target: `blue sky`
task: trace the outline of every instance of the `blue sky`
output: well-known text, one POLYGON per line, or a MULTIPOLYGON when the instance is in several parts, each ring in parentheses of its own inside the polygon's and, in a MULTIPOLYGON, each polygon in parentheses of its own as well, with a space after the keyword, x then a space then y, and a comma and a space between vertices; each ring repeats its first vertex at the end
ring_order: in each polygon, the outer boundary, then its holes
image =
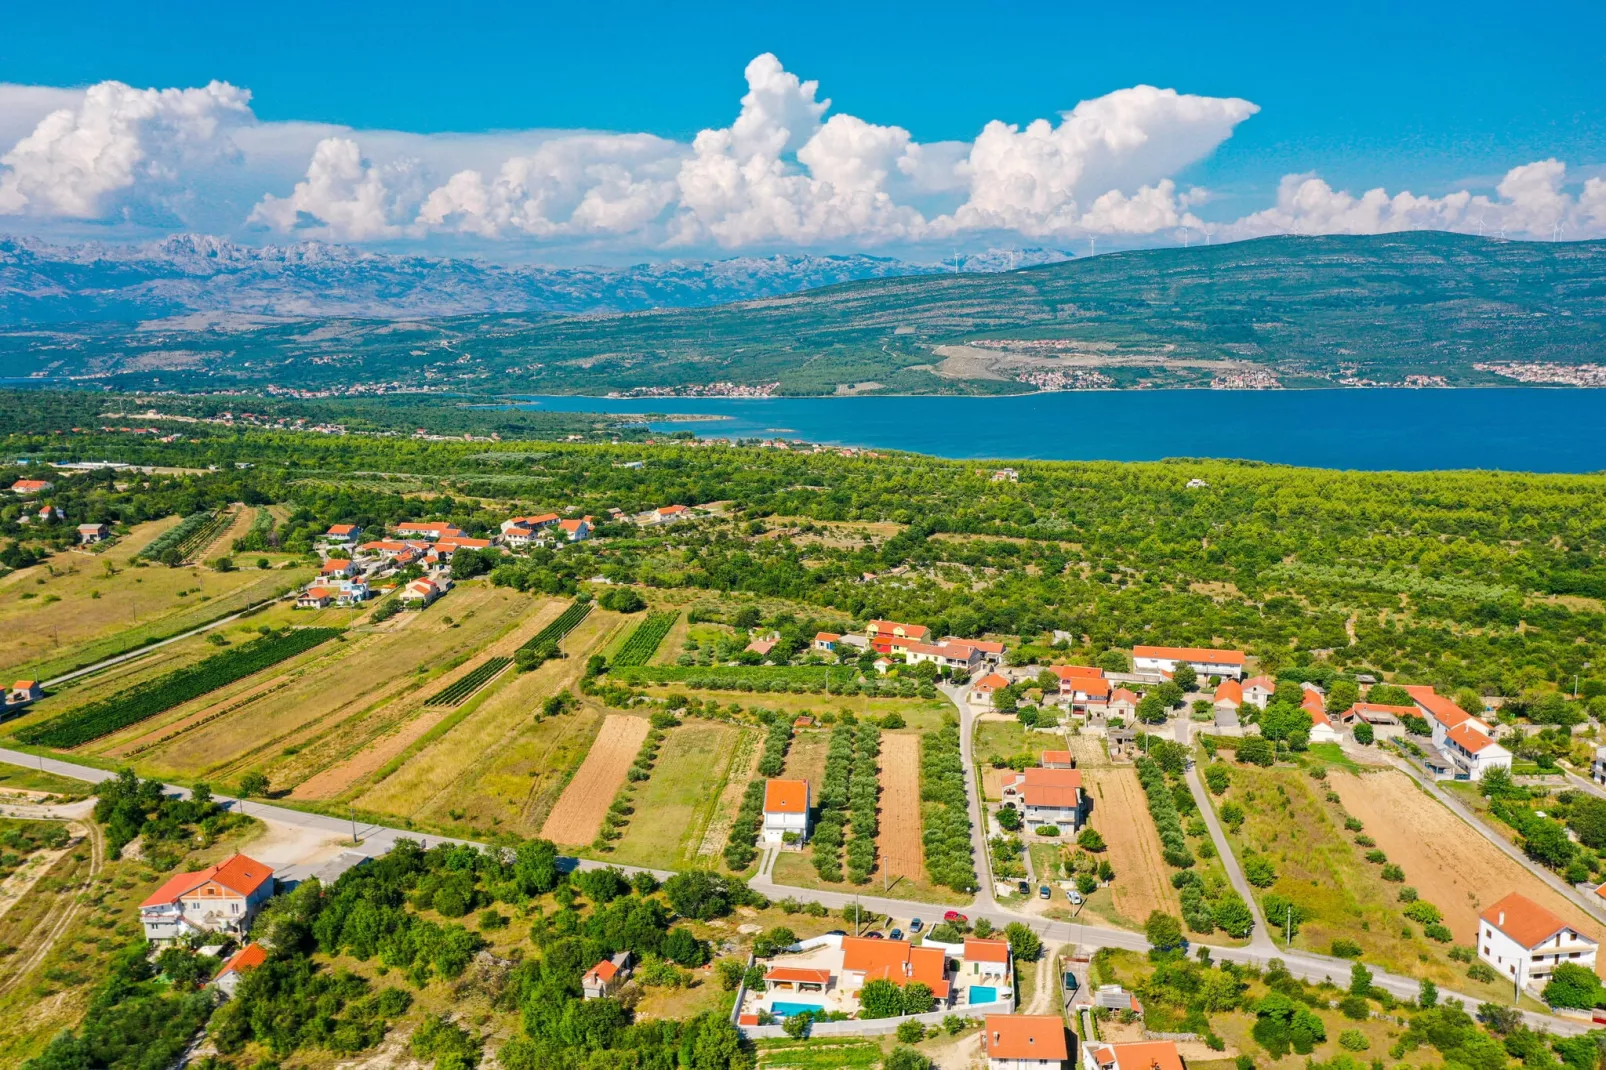
MULTIPOLYGON (((432 135, 514 132, 510 154, 539 142, 529 131, 584 130, 647 134, 687 147, 700 130, 729 127, 747 86, 742 71, 755 57, 772 51, 790 75, 819 82, 818 98, 876 127, 902 128, 915 143, 970 143, 991 120, 1020 126, 1144 83, 1191 96, 1249 101, 1259 110, 1213 131, 1159 172, 1112 172, 1111 187, 1130 197, 1164 179, 1209 191, 1193 203, 1179 202, 1157 230, 1123 222, 1110 234, 1113 241, 1171 240, 1173 219, 1223 225, 1272 205, 1285 175, 1315 173, 1336 192, 1382 188, 1435 198, 1464 189, 1501 201, 1493 189, 1511 169, 1554 158, 1568 167, 1552 185, 1576 198, 1606 162, 1606 3, 1344 5, 1022 4, 607 5, 604 16, 582 5, 479 4, 465 11, 406 2, 252 6, 209 3, 32 5, 10 12, 0 46, 0 79, 18 86, 85 87, 114 78, 137 89, 202 87, 217 79, 249 91, 252 124, 316 124, 321 134, 349 133, 364 166, 403 168, 403 159, 424 159, 420 201, 459 161, 361 136, 367 130, 432 135)), ((297 175, 266 163, 257 174, 202 181, 182 199, 165 192, 162 212, 116 204, 111 218, 43 212, 37 195, 11 214, 17 229, 80 231, 110 224, 141 233, 178 223, 228 221, 183 205, 226 200, 237 215, 266 193, 285 200, 297 175)), ((1076 221, 1018 225, 1007 212, 965 232, 974 242, 1014 233, 1037 244, 1074 241, 1106 224, 1086 207, 1094 190, 1079 188, 1076 221)), ((922 227, 872 228, 866 244, 900 247, 932 240, 926 222, 955 210, 962 197, 929 184, 892 196, 920 211, 922 227)), ((782 227, 731 243, 708 227, 679 240, 685 249, 811 244, 782 227)), ((292 229, 340 238, 311 193, 299 201, 292 229)), ((463 158, 489 180, 499 164, 484 140, 463 158)), ((1555 219, 1580 238, 1595 224, 1585 210, 1555 219)), ((370 240, 407 244, 443 239, 385 230, 370 240)), ((638 227, 623 245, 657 246, 668 240, 638 227)), ((416 231, 410 204, 394 208, 392 224, 416 231)), ((850 227, 837 226, 825 244, 855 245, 850 227)), ((802 172, 790 143, 780 162, 802 172)), ((544 245, 524 228, 520 248, 544 245)), ((1524 227, 1546 229, 1530 212, 1524 227)))

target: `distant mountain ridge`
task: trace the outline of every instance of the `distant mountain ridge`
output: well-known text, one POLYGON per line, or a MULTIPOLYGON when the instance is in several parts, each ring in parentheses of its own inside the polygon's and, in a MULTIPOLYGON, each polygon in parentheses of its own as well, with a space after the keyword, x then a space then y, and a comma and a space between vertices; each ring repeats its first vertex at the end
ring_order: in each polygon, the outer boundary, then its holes
MULTIPOLYGON (((388 254, 314 241, 254 247, 207 235, 181 234, 151 243, 57 245, 26 238, 0 238, 0 325, 141 321, 195 313, 218 313, 295 318, 417 319, 495 313, 559 315, 626 312, 705 306, 788 294, 848 281, 952 271, 951 265, 920 264, 863 254, 837 255, 789 254, 710 261, 674 260, 619 268, 501 265, 477 259, 388 254)), ((1067 259, 1069 254, 1035 249, 981 253, 962 261, 965 271, 998 271, 1067 259)))

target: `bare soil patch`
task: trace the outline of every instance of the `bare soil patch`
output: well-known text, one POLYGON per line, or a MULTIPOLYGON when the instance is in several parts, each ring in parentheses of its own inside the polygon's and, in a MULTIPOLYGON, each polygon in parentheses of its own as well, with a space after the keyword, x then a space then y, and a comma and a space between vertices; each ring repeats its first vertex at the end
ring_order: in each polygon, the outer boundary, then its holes
POLYGON ((1154 909, 1180 915, 1180 900, 1170 881, 1170 871, 1163 860, 1161 844, 1147 810, 1146 800, 1133 767, 1083 769, 1094 806, 1088 824, 1098 830, 1107 844, 1107 854, 1116 876, 1111 888, 1113 906, 1125 918, 1142 922, 1154 909))
POLYGON ((571 845, 588 843, 595 839, 604 816, 625 780, 626 775, 649 730, 649 722, 643 718, 617 714, 608 714, 592 747, 543 825, 541 835, 557 843, 571 845))
MULTIPOLYGON (((1364 822, 1365 832, 1405 871, 1407 884, 1416 888, 1420 897, 1438 907, 1458 944, 1475 944, 1480 910, 1514 891, 1554 912, 1580 932, 1600 941, 1603 927, 1518 862, 1509 857, 1446 807, 1419 789, 1407 775, 1394 769, 1360 775, 1329 769, 1327 782, 1340 796, 1345 810, 1364 822)), ((1606 962, 1597 962, 1596 971, 1606 977, 1606 962)))
POLYGON ((919 882, 924 879, 919 774, 919 735, 884 733, 881 738, 880 768, 879 772, 882 786, 879 849, 883 855, 888 874, 919 882))

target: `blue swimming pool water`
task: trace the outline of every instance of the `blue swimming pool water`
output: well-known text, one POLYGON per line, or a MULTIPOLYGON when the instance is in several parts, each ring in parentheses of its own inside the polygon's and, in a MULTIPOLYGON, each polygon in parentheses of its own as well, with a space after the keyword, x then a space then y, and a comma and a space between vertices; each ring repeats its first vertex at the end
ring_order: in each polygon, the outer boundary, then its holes
POLYGON ((974 1005, 996 1002, 997 992, 996 987, 985 986, 969 986, 967 1003, 974 1005))
POLYGON ((771 1011, 778 1017, 787 1017, 806 1012, 818 1012, 822 1010, 821 1005, 802 1003, 777 1001, 771 1004, 771 1011))

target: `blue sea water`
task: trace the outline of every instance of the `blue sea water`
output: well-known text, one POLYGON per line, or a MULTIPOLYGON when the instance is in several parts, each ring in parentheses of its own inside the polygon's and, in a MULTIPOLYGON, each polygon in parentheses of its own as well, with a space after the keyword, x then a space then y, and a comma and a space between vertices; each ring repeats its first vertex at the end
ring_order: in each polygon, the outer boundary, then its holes
POLYGON ((1170 457, 1236 458, 1305 466, 1363 470, 1493 469, 1540 472, 1606 471, 1606 391, 1581 389, 1481 388, 1428 390, 1350 389, 1295 391, 1211 391, 1199 390, 1068 392, 1002 397, 875 396, 847 398, 651 398, 626 400, 575 396, 528 397, 519 406, 557 411, 712 415, 722 419, 700 422, 650 421, 655 431, 689 430, 701 436, 726 438, 779 437, 831 444, 902 450, 960 459, 1155 460, 1170 457))

